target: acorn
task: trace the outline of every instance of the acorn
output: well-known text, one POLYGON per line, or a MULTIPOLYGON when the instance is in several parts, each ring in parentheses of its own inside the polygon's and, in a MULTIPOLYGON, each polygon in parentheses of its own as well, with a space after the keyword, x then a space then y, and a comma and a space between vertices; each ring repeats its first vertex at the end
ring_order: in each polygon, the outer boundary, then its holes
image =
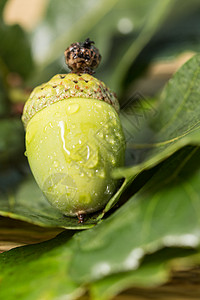
POLYGON ((30 167, 37 183, 49 202, 67 216, 77 216, 82 224, 85 215, 102 209, 117 189, 119 182, 111 177, 111 172, 114 168, 123 166, 125 153, 125 140, 119 117, 119 104, 115 94, 101 81, 91 75, 100 62, 101 58, 98 50, 90 39, 86 39, 84 43, 74 43, 65 50, 66 63, 73 72, 66 74, 57 74, 49 81, 35 88, 31 94, 24 107, 22 119, 26 132, 26 153, 30 167))

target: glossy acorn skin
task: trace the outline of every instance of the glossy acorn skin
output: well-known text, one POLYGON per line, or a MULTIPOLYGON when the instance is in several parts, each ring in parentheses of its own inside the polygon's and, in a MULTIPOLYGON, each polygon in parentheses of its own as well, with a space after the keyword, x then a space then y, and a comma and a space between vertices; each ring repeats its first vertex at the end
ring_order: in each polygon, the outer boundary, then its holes
POLYGON ((75 216, 79 214, 85 214, 97 211, 103 208, 115 192, 119 182, 111 177, 111 172, 114 168, 122 166, 124 163, 125 144, 124 137, 118 114, 112 105, 94 98, 70 97, 65 100, 58 101, 41 109, 31 117, 27 124, 26 133, 26 152, 32 172, 39 186, 50 203, 64 214, 68 216, 75 216))

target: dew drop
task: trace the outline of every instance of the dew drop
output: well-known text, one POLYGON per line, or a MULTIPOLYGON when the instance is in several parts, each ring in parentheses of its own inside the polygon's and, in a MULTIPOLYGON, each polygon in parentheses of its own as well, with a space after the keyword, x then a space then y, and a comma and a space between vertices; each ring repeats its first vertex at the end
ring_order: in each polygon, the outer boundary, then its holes
POLYGON ((99 172, 97 173, 100 178, 105 178, 105 173, 103 169, 97 171, 99 172))
POLYGON ((88 172, 86 173, 89 178, 91 178, 93 176, 92 172, 88 172))
POLYGON ((110 194, 111 195, 113 191, 112 190, 112 185, 110 185, 108 184, 104 193, 104 194, 109 195, 110 194))
POLYGON ((60 117, 60 113, 58 112, 56 112, 55 115, 55 117, 60 117))
POLYGON ((70 155, 70 151, 66 148, 65 137, 65 123, 62 121, 60 121, 59 124, 59 126, 61 130, 61 139, 63 144, 63 148, 65 152, 69 155, 70 155))
POLYGON ((48 127, 53 128, 53 126, 51 122, 50 122, 45 126, 44 131, 45 133, 48 129, 50 128, 48 127))
POLYGON ((103 138, 104 136, 102 132, 99 132, 98 135, 100 138, 103 138))
POLYGON ((55 160, 53 163, 55 165, 53 166, 57 168, 58 166, 59 168, 59 162, 55 160))
POLYGON ((28 155, 27 154, 27 151, 25 151, 24 154, 27 158, 28 155))
POLYGON ((116 132, 116 135, 119 139, 121 136, 119 132, 116 132))
POLYGON ((87 161, 86 166, 91 169, 95 167, 96 167, 99 162, 99 154, 97 150, 95 151, 94 149, 90 149, 89 146, 87 146, 89 150, 88 153, 87 157, 87 161))
POLYGON ((67 109, 67 114, 70 115, 75 113, 79 110, 80 106, 80 105, 76 103, 73 103, 69 105, 67 109))
POLYGON ((28 129, 30 130, 27 130, 26 135, 26 140, 27 144, 30 144, 33 139, 34 138, 37 131, 37 128, 33 126, 28 129))
POLYGON ((117 121, 115 117, 113 117, 111 123, 110 124, 114 126, 118 125, 117 124, 117 121))
POLYGON ((107 141, 112 145, 116 144, 115 143, 115 140, 113 138, 109 138, 107 141))
POLYGON ((101 108, 102 108, 102 104, 100 103, 95 103, 96 107, 101 108))
POLYGON ((115 158, 112 158, 111 161, 112 165, 115 165, 116 163, 116 162, 115 158))

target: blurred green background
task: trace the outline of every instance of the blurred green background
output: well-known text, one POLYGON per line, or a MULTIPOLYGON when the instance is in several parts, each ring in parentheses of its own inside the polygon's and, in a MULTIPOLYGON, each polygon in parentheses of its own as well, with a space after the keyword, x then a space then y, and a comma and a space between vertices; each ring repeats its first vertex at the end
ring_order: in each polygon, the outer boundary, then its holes
POLYGON ((17 189, 18 185, 30 172, 24 152, 24 131, 21 121, 21 116, 24 103, 35 86, 49 80, 52 76, 58 73, 65 73, 69 71, 65 64, 63 52, 72 42, 81 41, 88 37, 95 42, 103 58, 99 68, 96 72, 96 76, 110 86, 117 93, 121 106, 133 95, 139 93, 145 98, 156 99, 164 85, 175 71, 189 58, 196 52, 200 51, 200 2, 196 0, 187 1, 183 0, 87 0, 83 1, 61 0, 0 0, 0 126, 0 195, 17 189))
MULTIPOLYGON (((111 199, 112 204, 117 202, 122 192, 118 206, 126 203, 111 215, 112 211, 106 214, 105 220, 90 230, 80 232, 68 230, 55 239, 49 240, 66 228, 71 229, 90 228, 100 220, 99 216, 89 217, 89 222, 80 227, 76 219, 64 217, 50 206, 44 199, 31 174, 25 155, 25 134, 21 119, 24 104, 35 86, 49 80, 55 74, 69 72, 64 60, 64 50, 73 42, 83 41, 88 37, 94 41, 102 56, 102 61, 95 75, 117 93, 122 108, 131 99, 143 101, 142 107, 136 107, 136 119, 142 109, 154 107, 165 84, 179 67, 196 53, 200 52, 200 0, 194 0, 74 0, 0 0, 0 252, 19 246, 50 240, 46 243, 28 247, 23 247, 1 254, 1 298, 11 299, 19 292, 18 299, 33 299, 35 293, 42 299, 43 292, 50 291, 57 285, 56 293, 65 295, 69 286, 69 294, 80 285, 74 285, 73 279, 82 285, 81 277, 90 276, 92 284, 94 279, 90 272, 98 261, 107 259, 113 269, 102 275, 108 276, 91 286, 97 299, 104 299, 97 295, 103 292, 113 295, 124 289, 137 283, 145 287, 166 282, 169 277, 169 261, 175 257, 182 257, 198 254, 192 260, 199 264, 199 243, 191 244, 199 238, 199 201, 193 193, 182 193, 182 181, 191 179, 191 184, 198 190, 200 173, 195 172, 198 167, 199 151, 183 169, 181 182, 177 172, 181 161, 195 149, 187 146, 162 164, 140 174, 135 179, 133 169, 126 171, 133 175, 124 181, 124 188, 130 184, 129 179, 134 180, 127 190, 120 189, 111 199), (132 272, 125 272, 122 258, 130 255, 139 265, 132 264, 132 272), (153 190, 144 187, 143 192, 132 197, 154 174, 158 174, 150 182, 149 186, 153 186, 153 190), (166 248, 153 254, 149 242, 156 241, 154 251, 160 250, 159 233, 166 248), (151 213, 154 208, 154 193, 160 192, 160 199, 156 212, 151 213), (187 240, 177 242, 176 237, 188 233, 190 244, 187 240), (141 256, 148 254, 139 268, 140 254, 137 258, 138 249, 143 249, 141 256), (163 239, 170 234, 175 237, 172 243, 163 239), (188 200, 189 195, 198 205, 193 207, 193 202, 188 200), (169 185, 163 187, 160 178, 169 185), (67 266, 73 256, 71 269, 67 266), (192 245, 196 245, 196 249, 188 249, 192 245), (108 289, 114 285, 114 292, 108 289), (179 245, 187 248, 178 249, 179 245), (134 274, 135 267, 139 269, 134 274), (172 175, 174 171, 176 181, 172 175), (163 212, 167 212, 164 219, 163 212), (177 246, 171 250, 170 246, 177 246)), ((186 115, 185 119, 178 116, 170 128, 177 142, 179 137, 187 137, 183 129, 193 125, 193 119, 199 121, 199 110, 194 108, 198 100, 198 77, 194 78, 191 73, 195 70, 199 71, 195 63, 200 61, 198 56, 177 75, 171 88, 167 89, 164 105, 160 109, 164 116, 173 115, 173 106, 171 102, 176 101, 180 113, 186 115), (185 99, 189 106, 181 106, 182 94, 188 92, 185 99), (185 75, 184 70, 191 71, 185 75), (187 113, 190 117, 188 122, 187 113)), ((127 165, 137 164, 140 172, 138 161, 134 162, 134 151, 127 147, 127 165)), ((126 115, 121 114, 124 130, 129 130, 126 115)), ((155 127, 163 126, 158 117, 153 119, 155 127)), ((141 139, 145 144, 149 131, 144 130, 141 139)), ((155 150, 155 165, 160 162, 155 150)), ((140 132, 136 127, 138 141, 140 141, 140 132)), ((163 160, 174 152, 165 153, 163 160)), ((182 286, 177 280, 179 289, 182 294, 182 286)), ((170 136, 164 135, 163 140, 168 140, 170 136)), ((157 152, 164 150, 161 145, 157 152)), ((176 296, 176 291, 172 289, 172 294, 176 296)), ((157 299, 161 299, 160 290, 157 299)), ((86 290, 90 287, 87 281, 86 290)), ((183 265, 188 263, 187 258, 183 265)))

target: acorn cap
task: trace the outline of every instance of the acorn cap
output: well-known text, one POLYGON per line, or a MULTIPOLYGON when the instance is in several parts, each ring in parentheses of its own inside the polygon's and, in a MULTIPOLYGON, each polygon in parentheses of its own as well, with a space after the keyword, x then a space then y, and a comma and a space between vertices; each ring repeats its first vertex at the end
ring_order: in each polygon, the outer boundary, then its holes
POLYGON ((92 76, 88 74, 79 74, 81 75, 71 73, 67 74, 60 74, 56 75, 49 81, 35 88, 31 94, 30 97, 25 104, 22 119, 25 129, 29 121, 37 112, 54 103, 68 99, 77 97, 82 98, 86 98, 97 99, 105 102, 113 106, 113 108, 119 113, 119 104, 115 94, 101 81, 92 76))

